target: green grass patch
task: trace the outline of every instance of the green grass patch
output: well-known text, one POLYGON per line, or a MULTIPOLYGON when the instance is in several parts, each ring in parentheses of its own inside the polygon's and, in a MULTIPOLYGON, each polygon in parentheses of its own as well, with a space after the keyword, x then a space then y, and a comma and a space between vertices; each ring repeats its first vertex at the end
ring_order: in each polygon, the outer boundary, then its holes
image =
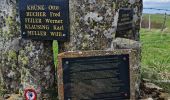
MULTIPOLYGON (((170 33, 166 33, 162 32, 159 30, 153 30, 149 31, 145 29, 141 29, 141 34, 142 52, 142 77, 145 78, 152 80, 150 81, 161 80, 170 80, 170 75, 169 76, 165 74, 167 74, 170 73, 170 39, 170 33)), ((168 92, 170 93, 170 84, 168 83, 155 83, 164 89, 168 92)))
POLYGON ((141 29, 141 34, 142 52, 142 71, 144 74, 145 72, 144 77, 149 78, 167 79, 165 78, 167 77, 159 77, 161 76, 157 73, 170 73, 170 34, 168 33, 163 33, 158 30, 153 30, 149 31, 141 29), (148 72, 152 75, 147 75, 146 73, 148 72))

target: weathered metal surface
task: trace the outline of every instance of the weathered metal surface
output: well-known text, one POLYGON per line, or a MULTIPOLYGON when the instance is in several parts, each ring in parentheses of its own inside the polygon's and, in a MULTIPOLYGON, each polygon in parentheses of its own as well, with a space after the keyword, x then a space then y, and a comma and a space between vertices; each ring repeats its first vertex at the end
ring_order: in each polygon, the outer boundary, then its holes
POLYGON ((21 24, 21 34, 23 38, 28 39, 47 40, 53 40, 64 41, 68 41, 69 39, 69 0, 29 0, 20 0, 19 3, 19 8, 21 24))
MULTIPOLYGON (((58 58, 59 58, 58 69, 58 86, 59 100, 65 100, 64 95, 64 91, 63 74, 63 58, 75 58, 84 57, 99 56, 116 55, 120 55, 129 54, 129 67, 130 83, 130 100, 135 100, 137 98, 136 89, 138 87, 134 87, 136 86, 136 82, 138 79, 139 64, 137 56, 136 56, 138 52, 134 50, 126 49, 120 49, 122 50, 106 51, 88 51, 80 52, 82 51, 73 52, 69 52, 61 53, 58 58)), ((81 86, 80 88, 82 89, 81 86)), ((100 83, 99 85, 101 85, 100 83)))

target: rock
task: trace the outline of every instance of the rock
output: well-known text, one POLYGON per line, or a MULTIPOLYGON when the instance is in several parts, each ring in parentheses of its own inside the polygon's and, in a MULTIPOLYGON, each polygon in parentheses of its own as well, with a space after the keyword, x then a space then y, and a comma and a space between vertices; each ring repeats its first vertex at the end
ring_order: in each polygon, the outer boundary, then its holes
MULTIPOLYGON (((3 71, 0 74, 1 80, 4 84, 3 89, 11 93, 16 93, 20 90, 22 93, 26 87, 31 87, 35 88, 38 92, 36 93, 39 94, 41 99, 45 91, 50 91, 47 99, 50 100, 52 92, 56 90, 54 86, 55 82, 54 79, 55 75, 53 61, 53 57, 52 50, 51 41, 38 41, 21 39, 18 21, 17 19, 18 13, 18 0, 0 0, 0 10, 5 13, 0 13, 0 17, 2 17, 2 22, 0 22, 3 26, 0 25, 0 37, 0 49, 2 53, 0 60, 1 60, 0 65, 0 71, 3 71), (10 20, 10 23, 7 21, 10 20)), ((60 43, 60 48, 59 52, 69 51, 84 50, 106 50, 112 46, 111 43, 114 39, 118 16, 117 10, 123 7, 131 8, 135 6, 138 8, 134 15, 141 15, 142 11, 142 0, 139 1, 135 0, 130 0, 130 5, 128 0, 70 0, 69 8, 70 10, 70 41, 65 43, 60 43)), ((140 19, 136 19, 139 21, 133 21, 136 26, 136 34, 138 34, 139 29, 140 19)), ((6 96, 6 100, 10 95, 6 93, 5 98, 6 96)), ((130 48, 129 45, 123 46, 121 47, 130 48)), ((15 100, 15 95, 10 98, 15 100)), ((132 44, 134 49, 136 47, 132 44)))
POLYGON ((122 38, 116 38, 113 42, 113 44, 117 47, 115 48, 128 49, 136 49, 137 50, 141 48, 141 43, 138 41, 128 39, 122 38))
POLYGON ((149 99, 144 99, 147 100, 155 100, 151 98, 147 98, 149 99))
POLYGON ((4 99, 6 99, 10 98, 10 94, 5 94, 4 97, 4 99))
POLYGON ((3 97, 0 96, 0 100, 3 100, 3 97))
POLYGON ((168 93, 164 92, 164 90, 158 86, 153 83, 151 83, 148 79, 147 81, 146 79, 142 81, 140 91, 141 89, 141 94, 140 99, 143 100, 151 100, 149 99, 154 100, 170 100, 170 95, 168 93))
POLYGON ((160 95, 160 99, 165 100, 170 100, 170 94, 166 93, 161 93, 160 95))
POLYGON ((6 100, 23 100, 23 98, 18 94, 13 94, 6 100))
POLYGON ((13 40, 10 45, 9 48, 17 52, 18 52, 20 48, 19 44, 20 40, 20 38, 17 38, 13 40))
POLYGON ((152 83, 146 83, 144 84, 146 88, 154 89, 159 90, 163 90, 163 89, 156 85, 152 83))
MULTIPOLYGON (((53 89, 54 83, 54 72, 53 57, 52 50, 51 41, 42 41, 28 40, 21 38, 20 31, 20 27, 19 20, 17 20, 19 14, 18 9, 18 1, 14 0, 0 0, 0 17, 2 21, 0 21, 0 33, 0 80, 0 84, 4 85, 2 87, 5 92, 5 99, 9 99, 9 94, 15 93, 19 93, 19 91, 23 94, 25 88, 29 87, 33 87, 38 91, 37 94, 39 94, 42 98, 41 94, 45 91, 53 89), (45 71, 48 73, 47 76, 42 73, 45 71), (47 70, 45 69, 48 65, 49 66, 51 67, 47 70)), ((18 100, 20 99, 15 99, 18 100)))

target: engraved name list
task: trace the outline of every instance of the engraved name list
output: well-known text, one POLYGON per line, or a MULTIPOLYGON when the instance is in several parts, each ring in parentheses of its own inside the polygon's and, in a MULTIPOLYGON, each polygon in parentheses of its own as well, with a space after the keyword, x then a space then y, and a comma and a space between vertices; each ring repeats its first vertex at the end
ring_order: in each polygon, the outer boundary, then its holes
POLYGON ((49 2, 45 1, 44 2, 42 1, 41 3, 36 1, 30 0, 33 2, 31 2, 27 0, 21 0, 20 5, 20 15, 21 23, 22 37, 24 38, 49 40, 59 40, 64 41, 66 40, 68 36, 69 24, 68 4, 67 0, 52 1, 50 0, 49 2), (28 3, 25 3, 26 2, 28 3))

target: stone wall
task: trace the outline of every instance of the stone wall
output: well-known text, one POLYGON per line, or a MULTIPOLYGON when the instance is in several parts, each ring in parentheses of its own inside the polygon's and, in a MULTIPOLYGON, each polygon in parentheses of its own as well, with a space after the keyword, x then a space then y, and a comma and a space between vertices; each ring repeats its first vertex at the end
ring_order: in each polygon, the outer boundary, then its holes
MULTIPOLYGON (((45 41, 25 40, 21 38, 20 33, 20 27, 18 9, 18 2, 15 0, 0 0, 6 4, 0 3, 1 10, 0 8, 0 62, 0 93, 3 98, 8 98, 12 94, 17 94, 18 98, 22 98, 24 89, 29 88, 34 88, 38 94, 39 99, 46 98, 49 100, 53 98, 51 94, 55 93, 55 82, 54 75, 55 75, 53 62, 52 47, 52 41, 45 41)), ((129 48, 133 47, 133 50, 137 48, 140 53, 140 46, 138 41, 126 42, 122 45, 119 44, 123 42, 116 40, 115 35, 117 24, 118 16, 118 12, 120 8, 133 8, 134 12, 133 19, 133 23, 136 33, 135 40, 139 40, 139 33, 140 17, 142 13, 142 0, 70 0, 70 33, 70 41, 65 43, 59 43, 60 52, 68 51, 91 50, 113 50, 119 48, 119 49, 124 48, 129 48), (134 44, 138 46, 134 48, 134 44)), ((125 41, 123 38, 121 41, 125 41)))

